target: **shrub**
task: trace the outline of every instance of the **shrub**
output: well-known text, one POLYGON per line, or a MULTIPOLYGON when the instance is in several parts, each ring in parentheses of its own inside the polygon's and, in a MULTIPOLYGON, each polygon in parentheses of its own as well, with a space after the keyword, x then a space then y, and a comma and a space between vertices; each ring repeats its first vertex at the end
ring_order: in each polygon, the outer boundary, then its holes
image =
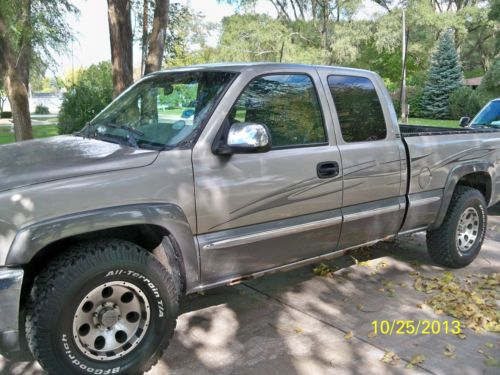
POLYGON ((48 107, 47 107, 43 105, 37 105, 35 110, 35 114, 40 115, 50 114, 48 107))
POLYGON ((92 65, 80 74, 74 86, 70 87, 64 95, 59 116, 59 130, 61 134, 68 134, 79 130, 111 102, 113 90, 111 64, 108 62, 102 62, 96 65, 92 65))
POLYGON ((423 90, 419 87, 408 87, 407 96, 407 101, 409 105, 409 117, 424 117, 422 103, 422 96, 423 90))
POLYGON ((472 118, 476 115, 485 103, 486 101, 483 94, 479 91, 466 86, 457 89, 453 91, 450 95, 449 104, 450 112, 453 118, 458 119, 461 117, 468 117, 472 118))
POLYGON ((485 74, 482 81, 480 86, 478 88, 482 93, 487 93, 490 98, 495 98, 500 97, 500 58, 496 58, 490 68, 485 74))
POLYGON ((0 116, 0 118, 8 118, 8 119, 12 118, 12 112, 8 111, 3 111, 0 116))

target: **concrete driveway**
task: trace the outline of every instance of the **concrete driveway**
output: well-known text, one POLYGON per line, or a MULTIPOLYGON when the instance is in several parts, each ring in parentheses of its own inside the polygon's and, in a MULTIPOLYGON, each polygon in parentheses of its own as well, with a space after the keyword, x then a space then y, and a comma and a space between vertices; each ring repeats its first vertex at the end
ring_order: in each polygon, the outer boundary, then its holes
MULTIPOLYGON (((384 243, 370 249, 369 261, 356 264, 349 254, 328 263, 341 267, 331 278, 313 275, 313 267, 306 267, 285 273, 272 275, 232 287, 225 287, 187 298, 173 341, 160 362, 147 374, 308 374, 405 374, 420 373, 443 374, 500 374, 500 334, 489 332, 477 333, 465 327, 462 338, 452 334, 406 335, 372 335, 372 321, 393 320, 435 320, 452 322, 453 318, 444 314, 436 315, 433 309, 423 303, 430 295, 414 290, 415 271, 424 276, 443 275, 443 269, 433 265, 425 250, 425 235, 417 234, 392 243, 384 243)), ((490 210, 487 238, 480 255, 470 267, 452 272, 454 276, 462 280, 471 275, 500 272, 500 206, 490 210)), ((36 362, 8 362, 0 356, 0 374, 43 374, 36 362)), ((500 310, 499 290, 496 286, 497 310, 500 310)))

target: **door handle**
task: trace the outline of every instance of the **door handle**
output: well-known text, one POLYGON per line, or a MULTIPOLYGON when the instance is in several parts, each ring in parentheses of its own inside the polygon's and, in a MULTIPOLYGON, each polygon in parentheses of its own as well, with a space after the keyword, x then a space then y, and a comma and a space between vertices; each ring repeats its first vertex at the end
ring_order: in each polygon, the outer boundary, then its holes
POLYGON ((331 178, 339 175, 340 169, 338 162, 332 161, 325 161, 327 162, 322 162, 317 165, 317 176, 320 178, 331 178))

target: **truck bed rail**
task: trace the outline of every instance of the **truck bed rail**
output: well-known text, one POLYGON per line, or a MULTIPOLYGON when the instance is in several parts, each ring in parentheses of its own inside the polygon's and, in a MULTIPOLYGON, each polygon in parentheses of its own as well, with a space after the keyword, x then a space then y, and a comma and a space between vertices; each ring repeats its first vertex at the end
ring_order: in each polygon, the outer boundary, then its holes
POLYGON ((451 128, 431 126, 417 125, 413 125, 399 124, 400 131, 403 137, 427 136, 440 135, 462 134, 491 133, 496 133, 500 132, 500 129, 482 129, 460 128, 451 128))

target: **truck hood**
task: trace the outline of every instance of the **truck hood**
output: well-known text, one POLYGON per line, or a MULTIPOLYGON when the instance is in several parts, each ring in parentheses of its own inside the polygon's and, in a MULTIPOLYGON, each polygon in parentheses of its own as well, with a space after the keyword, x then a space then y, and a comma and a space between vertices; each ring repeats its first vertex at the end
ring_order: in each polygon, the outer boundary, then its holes
POLYGON ((91 174, 145 166, 151 164, 157 157, 159 151, 132 148, 94 139, 87 139, 75 136, 58 136, 48 138, 16 143, 0 146, 0 192, 19 187, 73 177, 91 174))

